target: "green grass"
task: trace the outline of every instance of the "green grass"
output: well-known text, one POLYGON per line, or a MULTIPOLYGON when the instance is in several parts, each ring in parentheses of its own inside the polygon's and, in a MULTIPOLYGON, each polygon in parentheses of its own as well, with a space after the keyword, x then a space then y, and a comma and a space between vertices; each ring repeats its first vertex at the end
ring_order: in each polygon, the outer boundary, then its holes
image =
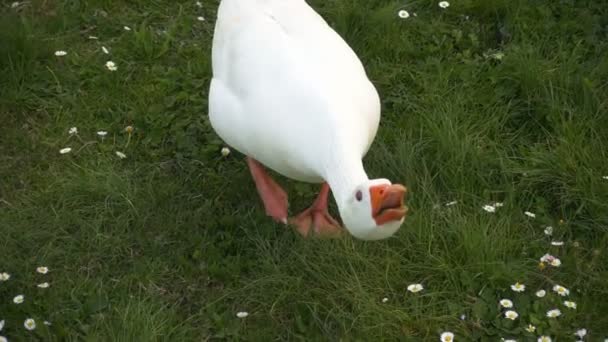
MULTIPOLYGON (((201 9, 194 2, 93 0, 87 1, 32 0, 13 9, 3 1, 0 13, 0 271, 12 274, 10 281, 0 283, 0 320, 7 320, 1 334, 13 341, 46 340, 126 341, 275 340, 368 340, 437 341, 442 331, 454 331, 457 340, 496 341, 501 337, 535 341, 540 333, 570 341, 576 328, 588 328, 590 341, 608 338, 608 179, 608 107, 608 6, 599 1, 456 0, 444 11, 433 1, 353 0, 309 1, 360 55, 384 102, 380 132, 365 162, 370 177, 386 177, 409 186, 411 214, 401 231, 391 240, 370 243, 353 240, 307 241, 265 217, 241 154, 221 157, 222 143, 210 127, 206 114, 213 24, 218 1, 204 1, 201 9), (579 308, 570 311, 550 289, 555 284, 566 285, 579 308), (520 318, 513 322, 502 317, 498 299, 512 298, 520 318), (560 257, 562 267, 539 269, 538 260, 546 252, 560 257), (555 226, 554 239, 566 241, 564 247, 552 247, 543 232, 545 225, 555 226), (405 291, 410 283, 422 283, 426 290, 415 295, 405 291), (483 204, 505 202, 493 215, 482 210, 483 204), (36 331, 25 331, 22 322, 30 316, 37 321, 36 331), (516 295, 509 286, 517 281, 527 284, 526 292, 516 295), (544 312, 558 306, 564 315, 548 320, 544 312), (403 7, 413 16, 403 21, 395 14, 403 7), (539 328, 533 335, 522 330, 531 321, 539 328), (103 64, 114 60, 119 70, 110 73, 103 64), (40 264, 51 268, 47 276, 34 272, 40 264), (550 291, 542 300, 533 295, 540 287, 550 291), (16 294, 25 294, 24 304, 11 303, 16 294), (41 281, 51 282, 48 290, 35 287, 41 281), (251 313, 246 319, 235 318, 239 310, 251 313), (102 141, 96 134, 100 129, 110 132, 102 141), (67 57, 55 57, 55 50, 67 50, 67 57), (77 136, 67 134, 71 126, 79 127, 77 136), (74 149, 68 155, 58 153, 64 146, 74 149), (522 214, 527 210, 536 213, 534 220, 522 214), (120 160, 114 152, 123 151, 128 157, 120 160)), ((317 187, 279 179, 290 195, 292 213, 307 207, 317 187)))

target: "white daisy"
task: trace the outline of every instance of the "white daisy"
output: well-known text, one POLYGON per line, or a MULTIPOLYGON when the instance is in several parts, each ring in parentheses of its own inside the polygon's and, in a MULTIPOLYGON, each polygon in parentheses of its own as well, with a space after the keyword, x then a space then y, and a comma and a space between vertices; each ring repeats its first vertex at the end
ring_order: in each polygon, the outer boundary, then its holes
POLYGON ((512 310, 509 310, 505 312, 505 318, 512 320, 513 320, 517 319, 519 315, 518 314, 517 312, 512 310))
POLYGON ((98 130, 97 135, 103 138, 104 137, 109 133, 106 131, 99 131, 98 130))
POLYGON ((77 127, 72 127, 68 130, 68 134, 73 135, 78 133, 78 131, 77 127))
POLYGON ((42 266, 38 266, 40 267, 37 267, 36 271, 41 274, 47 274, 49 270, 48 267, 42 266))
POLYGON ((231 150, 227 147, 223 147, 221 150, 221 155, 225 157, 229 155, 231 152, 231 150))
POLYGON ((455 336, 454 335, 452 332, 443 332, 440 336, 442 342, 450 342, 454 341, 455 336))
POLYGON ((604 180, 608 180, 608 176, 604 176, 602 177, 604 180))
POLYGON ((511 289, 516 292, 524 292, 525 290, 525 285, 518 282, 514 283, 516 284, 511 285, 511 289))
POLYGON ((104 46, 101 47, 102 51, 106 54, 109 54, 109 50, 104 46))
POLYGON ((578 330, 573 334, 575 335, 581 339, 582 339, 586 336, 587 332, 587 330, 583 328, 584 329, 580 329, 578 330))
POLYGON ((239 312, 235 315, 239 318, 245 318, 249 316, 249 313, 247 312, 239 312))
POLYGON ((494 213, 496 211, 496 207, 495 207, 491 205, 485 205, 481 208, 487 212, 492 213, 494 213))
POLYGON ((507 299, 503 299, 499 301, 500 305, 504 308, 512 308, 513 306, 513 302, 511 300, 507 299))
POLYGON ((67 147, 62 149, 58 152, 61 154, 66 154, 71 152, 73 150, 69 147, 67 147))
POLYGON ((547 226, 544 230, 545 235, 550 236, 553 234, 553 227, 551 226, 547 226))
POLYGON ((558 267, 561 266, 561 260, 557 258, 553 258, 550 262, 550 265, 554 267, 558 267))
POLYGON ((422 284, 412 284, 407 287, 407 290, 413 293, 416 293, 422 291, 424 288, 422 284))
POLYGON ((565 296, 569 295, 570 291, 566 288, 560 285, 556 285, 553 287, 553 291, 557 293, 557 294, 561 296, 565 296))
POLYGON ((107 61, 105 65, 108 70, 111 71, 116 71, 117 69, 117 68, 116 64, 112 61, 107 61))
POLYGON ((134 130, 133 126, 129 125, 130 126, 126 126, 124 130, 129 134, 131 134, 134 130))
POLYGON ((460 317, 460 319, 464 321, 465 319, 466 321, 466 315, 464 314, 463 313, 460 317))
POLYGON ((57 50, 59 51, 55 51, 55 56, 60 57, 66 56, 67 54, 67 52, 62 50, 57 50))
POLYGON ((24 295, 18 295, 13 298, 13 302, 16 304, 20 304, 24 302, 24 295))
POLYGON ((10 278, 11 277, 9 273, 3 272, 1 273, 0 274, 0 281, 8 281, 10 278))
POLYGON ((382 303, 387 303, 388 302, 388 298, 386 297, 385 296, 382 300, 382 303))
POLYGON ((552 341, 551 337, 547 336, 540 336, 537 341, 538 342, 552 342, 552 341))
POLYGON ((528 326, 524 329, 528 332, 532 333, 536 331, 536 327, 534 325, 530 324, 528 324, 528 326))
POLYGON ((504 342, 518 342, 514 339, 507 339, 501 338, 501 341, 504 342))
POLYGON ((449 7, 450 5, 448 1, 442 1, 438 3, 438 6, 444 9, 449 7))
POLYGON ((47 288, 51 285, 47 282, 44 282, 39 284, 38 283, 37 287, 42 288, 47 288))
POLYGON ((123 29, 126 31, 131 31, 131 28, 128 26, 123 26, 123 29))
POLYGON ((561 315, 561 311, 558 309, 554 309, 547 311, 546 316, 550 318, 555 318, 561 315))
POLYGON ((536 217, 536 214, 533 213, 528 211, 525 211, 524 214, 529 217, 534 218, 536 217))
POLYGON ((34 330, 36 327, 36 323, 34 319, 30 318, 29 318, 24 321, 24 327, 28 330, 34 330))
POLYGON ((576 309, 577 307, 577 306, 576 302, 572 301, 564 301, 563 304, 568 308, 572 309, 576 309))
POLYGON ((541 298, 542 298, 546 295, 546 291, 543 289, 539 290, 534 294, 538 297, 541 298))
POLYGON ((398 16, 403 19, 406 19, 410 17, 410 15, 408 11, 404 10, 400 10, 398 13, 398 16))
POLYGON ((552 241, 551 244, 553 246, 563 246, 564 244, 564 242, 562 241, 552 241))
POLYGON ((115 153, 120 159, 124 159, 128 157, 122 152, 118 151, 117 151, 115 153))
POLYGON ((203 22, 201 21, 205 21, 205 18, 203 16, 199 16, 198 15, 197 20, 203 22))

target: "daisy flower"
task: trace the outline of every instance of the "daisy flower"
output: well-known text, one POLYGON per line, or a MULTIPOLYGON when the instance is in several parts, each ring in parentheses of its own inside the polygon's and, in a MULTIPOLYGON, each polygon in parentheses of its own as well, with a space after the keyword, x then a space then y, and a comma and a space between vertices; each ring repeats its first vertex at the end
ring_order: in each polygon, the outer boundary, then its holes
POLYGON ((536 214, 533 213, 528 211, 525 211, 524 214, 529 217, 534 218, 536 217, 536 214))
POLYGON ((543 289, 539 290, 534 294, 538 297, 541 298, 542 298, 546 295, 546 291, 543 289))
POLYGON ((116 156, 117 156, 121 159, 123 159, 127 158, 126 154, 122 153, 124 152, 117 151, 115 152, 116 156))
POLYGON ((129 125, 130 126, 126 126, 124 130, 129 134, 131 134, 134 130, 133 126, 129 125))
POLYGON ((503 299, 498 303, 504 308, 512 308, 513 306, 513 302, 511 300, 507 299, 503 299))
POLYGON ((42 266, 38 267, 37 267, 36 271, 41 274, 47 274, 49 270, 48 271, 48 267, 42 266))
POLYGON ((577 306, 576 302, 572 301, 564 301, 563 304, 568 308, 572 309, 576 309, 577 307, 577 306))
POLYGON ((570 293, 568 289, 560 285, 555 285, 552 290, 561 296, 566 296, 570 293))
POLYGON ((11 277, 9 273, 3 272, 1 273, 0 274, 0 281, 8 281, 10 278, 11 277))
POLYGON ((552 241, 551 244, 553 246, 563 246, 564 244, 564 242, 562 241, 552 241))
POLYGON ((608 176, 604 176, 602 177, 604 180, 608 180, 608 176))
POLYGON ((238 312, 236 315, 237 317, 243 319, 241 318, 245 318, 249 316, 249 313, 247 312, 238 312))
POLYGON ((103 138, 109 133, 106 131, 99 131, 98 130, 97 135, 103 138))
POLYGON ((538 342, 552 342, 552 341, 551 337, 547 336, 540 336, 537 341, 538 342))
POLYGON ((72 127, 68 130, 68 134, 70 135, 74 135, 78 133, 78 131, 77 127, 72 127))
POLYGON ((223 147, 221 150, 221 155, 224 157, 228 156, 231 152, 231 150, 227 147, 223 147))
POLYGON ((574 334, 575 335, 581 339, 582 339, 586 336, 587 332, 587 330, 585 329, 581 329, 577 330, 574 334))
POLYGON ((507 339, 501 338, 501 341, 504 342, 516 342, 516 340, 514 339, 507 339))
POLYGON ((438 5, 439 7, 444 9, 449 7, 450 5, 448 1, 442 1, 438 3, 438 5))
POLYGON ((441 341, 442 342, 450 342, 454 341, 454 334, 451 332, 444 332, 440 335, 441 341))
POLYGON ((36 323, 34 319, 30 318, 29 318, 24 321, 24 327, 28 330, 34 330, 36 327, 36 323))
POLYGON ((117 68, 116 64, 112 61, 107 61, 105 65, 108 70, 111 71, 116 71, 117 69, 117 68))
POLYGON ((561 260, 557 258, 553 258, 555 259, 551 260, 550 265, 554 267, 558 267, 561 266, 561 260))
POLYGON ((528 332, 532 333, 536 331, 536 327, 534 325, 530 324, 524 329, 528 332))
POLYGON ((385 296, 382 300, 382 303, 387 303, 388 302, 388 298, 386 297, 385 296))
POLYGON ((47 282, 44 282, 39 284, 36 286, 39 288, 47 288, 51 285, 47 282))
POLYGON ((412 284, 407 287, 407 290, 413 293, 416 293, 422 291, 424 288, 422 284, 412 284))
POLYGON ((123 26, 123 29, 126 31, 131 31, 131 28, 128 26, 123 26))
POLYGON ((67 52, 62 50, 55 51, 55 56, 60 57, 66 56, 67 54, 67 52))
POLYGON ((492 213, 496 212, 496 207, 495 207, 491 205, 485 205, 481 208, 487 212, 492 213))
POLYGON ((509 310, 505 312, 505 318, 512 320, 513 320, 517 319, 519 315, 518 314, 517 312, 512 310, 509 310))
POLYGON ((104 46, 101 47, 102 51, 106 54, 109 54, 109 50, 104 46))
POLYGON ((199 16, 198 15, 197 20, 203 22, 201 21, 205 21, 205 18, 203 16, 199 16))
POLYGON ((400 10, 398 13, 398 16, 403 19, 406 19, 410 17, 410 15, 408 11, 404 10, 400 10))
POLYGON ((13 298, 13 302, 16 304, 20 304, 24 302, 24 295, 18 295, 13 298))
POLYGON ((62 149, 58 152, 61 154, 66 154, 71 152, 73 150, 69 147, 67 147, 62 149))
POLYGON ((547 311, 546 316, 550 318, 555 318, 561 315, 561 311, 558 309, 554 309, 547 311))
POLYGON ((511 285, 511 289, 516 292, 524 292, 525 290, 525 285, 518 282, 514 283, 516 284, 511 285))
POLYGON ((544 230, 544 234, 548 236, 551 236, 553 233, 553 227, 551 226, 547 226, 544 230))

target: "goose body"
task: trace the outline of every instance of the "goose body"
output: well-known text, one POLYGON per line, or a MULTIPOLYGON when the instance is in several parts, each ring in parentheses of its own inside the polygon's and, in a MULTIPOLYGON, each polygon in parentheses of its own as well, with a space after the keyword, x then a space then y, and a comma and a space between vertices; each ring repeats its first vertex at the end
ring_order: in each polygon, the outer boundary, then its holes
POLYGON ((355 195, 360 185, 369 182, 373 184, 391 184, 386 180, 369 181, 363 167, 362 160, 375 138, 380 118, 380 101, 377 91, 368 78, 360 60, 344 40, 303 0, 222 0, 219 8, 213 42, 212 59, 213 76, 209 96, 209 117, 214 130, 228 145, 282 175, 300 181, 316 183, 328 182, 341 210, 355 195))

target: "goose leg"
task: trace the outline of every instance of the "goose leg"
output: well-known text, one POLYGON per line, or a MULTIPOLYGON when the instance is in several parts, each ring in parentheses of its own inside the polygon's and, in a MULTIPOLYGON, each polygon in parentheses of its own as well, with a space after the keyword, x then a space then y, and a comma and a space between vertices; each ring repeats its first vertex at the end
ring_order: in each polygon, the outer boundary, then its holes
POLYGON ((312 227, 314 234, 325 237, 338 237, 343 231, 339 223, 328 213, 328 197, 330 189, 328 183, 323 183, 322 187, 317 197, 311 206, 295 217, 290 219, 290 223, 296 226, 297 231, 305 237, 309 235, 312 227))
POLYGON ((287 212, 288 204, 287 195, 283 189, 269 176, 263 166, 253 158, 247 157, 247 163, 259 194, 263 202, 265 208, 266 214, 278 222, 287 224, 287 212))

